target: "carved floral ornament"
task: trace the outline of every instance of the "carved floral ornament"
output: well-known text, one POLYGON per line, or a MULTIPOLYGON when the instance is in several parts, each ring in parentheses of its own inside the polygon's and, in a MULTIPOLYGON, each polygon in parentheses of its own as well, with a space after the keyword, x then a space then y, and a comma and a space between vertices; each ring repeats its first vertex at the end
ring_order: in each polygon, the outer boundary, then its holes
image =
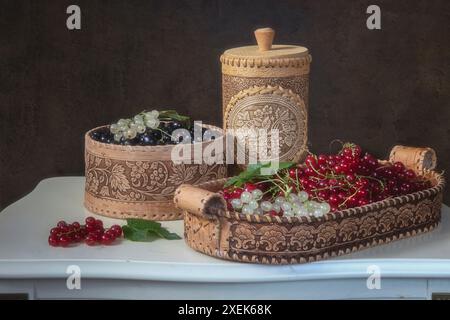
MULTIPOLYGON (((282 161, 299 161, 306 151, 307 135, 307 112, 305 104, 302 98, 290 90, 284 89, 279 86, 256 86, 241 91, 232 97, 225 111, 225 122, 226 129, 255 131, 253 130, 263 129, 267 131, 268 151, 269 157, 272 152, 270 146, 271 136, 275 130, 278 132, 279 159, 282 161)), ((248 139, 245 143, 251 146, 257 143, 256 139, 248 139)), ((239 150, 245 150, 244 147, 239 150)))
POLYGON ((175 165, 170 161, 137 161, 115 160, 86 152, 86 191, 97 197, 105 199, 131 201, 155 201, 170 200, 176 188, 180 185, 184 183, 196 184, 225 177, 227 173, 223 165, 209 165, 183 164, 175 165))

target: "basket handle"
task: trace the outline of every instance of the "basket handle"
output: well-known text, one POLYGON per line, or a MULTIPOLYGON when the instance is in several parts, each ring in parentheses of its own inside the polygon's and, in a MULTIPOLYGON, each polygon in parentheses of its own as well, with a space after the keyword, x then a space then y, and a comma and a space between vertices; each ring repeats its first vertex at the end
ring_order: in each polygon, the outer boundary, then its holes
POLYGON ((420 174, 427 170, 432 170, 436 168, 437 159, 435 151, 431 148, 425 147, 426 148, 404 146, 400 145, 395 145, 392 149, 390 153, 389 160, 391 163, 398 161, 402 162, 407 167, 415 171, 416 173, 420 174))
POLYGON ((186 184, 182 184, 176 190, 174 196, 174 201, 175 207, 206 218, 210 219, 221 213, 225 213, 227 206, 226 202, 220 194, 186 184))

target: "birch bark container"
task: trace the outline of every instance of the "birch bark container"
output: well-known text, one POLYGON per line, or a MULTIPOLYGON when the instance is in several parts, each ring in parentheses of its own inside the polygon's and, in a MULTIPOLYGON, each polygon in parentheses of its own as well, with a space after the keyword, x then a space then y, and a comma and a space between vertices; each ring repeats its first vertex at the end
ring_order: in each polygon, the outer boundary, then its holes
MULTIPOLYGON (((153 220, 171 220, 182 219, 182 212, 173 205, 173 195, 176 188, 183 183, 197 184, 226 177, 226 168, 224 164, 219 164, 215 161, 207 162, 205 158, 201 164, 176 164, 172 161, 171 156, 174 145, 154 146, 132 146, 108 144, 93 140, 89 134, 97 128, 85 134, 85 174, 86 178, 84 206, 91 212, 115 218, 137 218, 153 220)), ((210 142, 201 142, 202 151, 210 142)), ((204 126, 220 132, 220 128, 209 126, 204 126)))
POLYGON ((174 201, 176 206, 184 210, 185 241, 193 249, 208 255, 223 259, 262 264, 292 264, 316 261, 346 254, 430 231, 437 226, 441 218, 442 199, 445 182, 443 176, 434 170, 436 161, 426 161, 427 157, 422 157, 425 153, 435 154, 432 149, 397 146, 391 152, 390 161, 394 162, 403 159, 423 159, 405 164, 430 182, 430 188, 408 194, 389 198, 363 206, 332 212, 317 218, 313 216, 283 217, 254 214, 245 214, 228 210, 225 201, 218 192, 222 189, 226 179, 208 182, 195 187, 187 185, 180 186, 175 193, 174 201))
MULTIPOLYGON (((279 129, 279 161, 300 161, 305 158, 307 147, 307 121, 308 99, 309 76, 311 57, 307 48, 293 45, 271 45, 275 35, 275 31, 269 28, 255 30, 255 35, 258 45, 241 47, 226 50, 220 58, 222 67, 223 107, 224 129, 269 129, 268 143, 270 146, 270 129, 279 129)), ((272 150, 269 145, 268 155, 272 150)))

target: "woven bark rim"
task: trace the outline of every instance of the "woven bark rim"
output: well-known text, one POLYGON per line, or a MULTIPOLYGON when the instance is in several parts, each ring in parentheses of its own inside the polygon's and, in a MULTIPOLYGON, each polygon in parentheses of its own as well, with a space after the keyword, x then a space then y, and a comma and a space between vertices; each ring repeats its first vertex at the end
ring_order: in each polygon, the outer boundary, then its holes
POLYGON ((278 67, 282 68, 291 67, 296 67, 300 68, 311 63, 312 61, 312 56, 309 54, 300 57, 280 58, 264 58, 234 57, 230 57, 225 54, 220 55, 220 60, 222 64, 231 66, 235 67, 250 68, 269 68, 278 67))
MULTIPOLYGON (((93 146, 96 146, 107 149, 121 151, 144 152, 148 152, 149 148, 155 151, 167 152, 171 152, 173 148, 178 145, 164 145, 146 146, 134 145, 136 146, 126 145, 121 145, 101 142, 94 140, 90 135, 91 133, 100 129, 109 127, 109 125, 103 125, 94 128, 90 130, 85 133, 85 138, 87 142, 93 146)), ((218 130, 223 134, 223 129, 219 127, 207 124, 203 124, 202 127, 209 129, 218 130)), ((202 141, 201 143, 204 147, 212 141, 202 141)))
MULTIPOLYGON (((433 171, 425 170, 424 175, 429 181, 436 178, 436 185, 430 188, 409 194, 386 199, 363 206, 347 209, 329 213, 321 217, 308 216, 296 217, 281 217, 277 216, 273 217, 269 215, 244 214, 233 211, 220 211, 215 215, 239 221, 244 221, 256 223, 268 223, 291 224, 296 224, 331 221, 356 215, 397 205, 403 204, 409 202, 422 200, 433 196, 443 191, 445 184, 445 180, 442 174, 433 171)), ((197 187, 206 189, 221 186, 228 180, 228 178, 224 178, 196 185, 197 187)))

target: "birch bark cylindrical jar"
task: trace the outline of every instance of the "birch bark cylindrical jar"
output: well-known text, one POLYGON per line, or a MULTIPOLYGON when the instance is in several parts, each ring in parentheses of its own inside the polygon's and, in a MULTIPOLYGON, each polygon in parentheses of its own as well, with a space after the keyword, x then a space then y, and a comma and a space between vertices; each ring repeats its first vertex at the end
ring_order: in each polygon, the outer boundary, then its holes
MULTIPOLYGON (((222 66, 223 105, 224 128, 227 130, 232 129, 267 129, 269 137, 272 129, 278 130, 279 138, 279 161, 302 161, 306 155, 307 149, 307 121, 309 76, 311 57, 307 48, 294 45, 271 45, 275 35, 275 31, 269 28, 255 30, 255 35, 258 45, 240 47, 227 50, 223 53, 220 59, 222 66)), ((267 153, 271 154, 269 138, 269 149, 267 153)))

